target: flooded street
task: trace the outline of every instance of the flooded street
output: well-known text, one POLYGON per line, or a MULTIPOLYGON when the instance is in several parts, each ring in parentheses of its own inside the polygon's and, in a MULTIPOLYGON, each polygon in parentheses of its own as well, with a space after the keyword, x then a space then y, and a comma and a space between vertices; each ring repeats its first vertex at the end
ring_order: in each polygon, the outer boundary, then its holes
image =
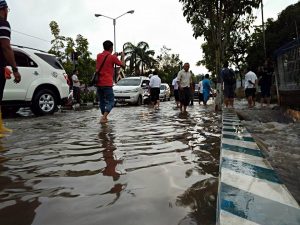
POLYGON ((109 123, 105 125, 98 124, 99 110, 95 108, 91 110, 58 112, 52 116, 42 117, 22 117, 5 119, 6 125, 14 130, 13 134, 1 140, 0 149, 0 225, 100 225, 178 225, 197 224, 209 225, 216 223, 216 201, 218 182, 221 116, 212 113, 212 106, 205 108, 196 104, 188 109, 188 115, 181 115, 172 102, 161 102, 161 110, 155 111, 147 106, 133 107, 114 107, 109 123))

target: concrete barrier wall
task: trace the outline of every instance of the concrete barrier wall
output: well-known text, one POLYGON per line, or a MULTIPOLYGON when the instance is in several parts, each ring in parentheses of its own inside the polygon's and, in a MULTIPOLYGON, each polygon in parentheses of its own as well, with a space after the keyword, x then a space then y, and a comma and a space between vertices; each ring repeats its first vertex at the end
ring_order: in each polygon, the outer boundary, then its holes
POLYGON ((255 142, 255 141, 247 131, 241 124, 234 110, 223 110, 222 125, 223 123, 220 160, 220 172, 218 198, 217 221, 217 225, 255 225, 259 224, 264 225, 300 225, 300 209, 298 204, 278 177, 273 169, 267 161, 255 142))

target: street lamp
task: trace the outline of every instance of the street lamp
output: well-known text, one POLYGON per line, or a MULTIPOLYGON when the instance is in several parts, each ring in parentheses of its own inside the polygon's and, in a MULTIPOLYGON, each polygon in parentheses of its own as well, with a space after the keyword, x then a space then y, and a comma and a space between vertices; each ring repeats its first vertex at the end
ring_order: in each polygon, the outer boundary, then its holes
POLYGON ((95 14, 95 17, 105 17, 109 19, 113 20, 114 32, 114 52, 116 52, 116 27, 115 29, 116 25, 116 20, 121 17, 125 15, 126 14, 133 14, 134 12, 134 10, 130 10, 115 18, 114 18, 107 16, 106 16, 102 14, 95 14))

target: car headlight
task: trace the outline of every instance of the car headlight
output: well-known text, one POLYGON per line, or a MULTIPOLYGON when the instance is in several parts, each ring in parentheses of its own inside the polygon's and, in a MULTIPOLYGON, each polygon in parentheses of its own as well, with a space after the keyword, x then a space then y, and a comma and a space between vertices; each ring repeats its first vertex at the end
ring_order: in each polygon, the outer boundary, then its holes
POLYGON ((136 92, 140 89, 138 88, 136 88, 129 91, 130 92, 136 92))

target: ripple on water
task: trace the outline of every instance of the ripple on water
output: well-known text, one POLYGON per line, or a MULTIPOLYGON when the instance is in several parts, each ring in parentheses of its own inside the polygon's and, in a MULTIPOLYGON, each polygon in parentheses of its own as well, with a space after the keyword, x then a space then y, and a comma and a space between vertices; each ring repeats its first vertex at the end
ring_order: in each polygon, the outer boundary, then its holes
POLYGON ((186 116, 173 107, 173 102, 161 102, 161 110, 155 111, 145 106, 139 107, 115 107, 110 117, 110 122, 105 125, 98 125, 99 113, 96 109, 58 113, 52 116, 11 119, 8 124, 16 131, 1 144, 2 154, 0 161, 0 202, 0 224, 64 224, 129 224, 215 224, 215 211, 219 160, 220 132, 220 116, 212 113, 212 109, 196 106, 188 108, 189 112, 186 116), (18 217, 13 216, 18 211, 18 217))

